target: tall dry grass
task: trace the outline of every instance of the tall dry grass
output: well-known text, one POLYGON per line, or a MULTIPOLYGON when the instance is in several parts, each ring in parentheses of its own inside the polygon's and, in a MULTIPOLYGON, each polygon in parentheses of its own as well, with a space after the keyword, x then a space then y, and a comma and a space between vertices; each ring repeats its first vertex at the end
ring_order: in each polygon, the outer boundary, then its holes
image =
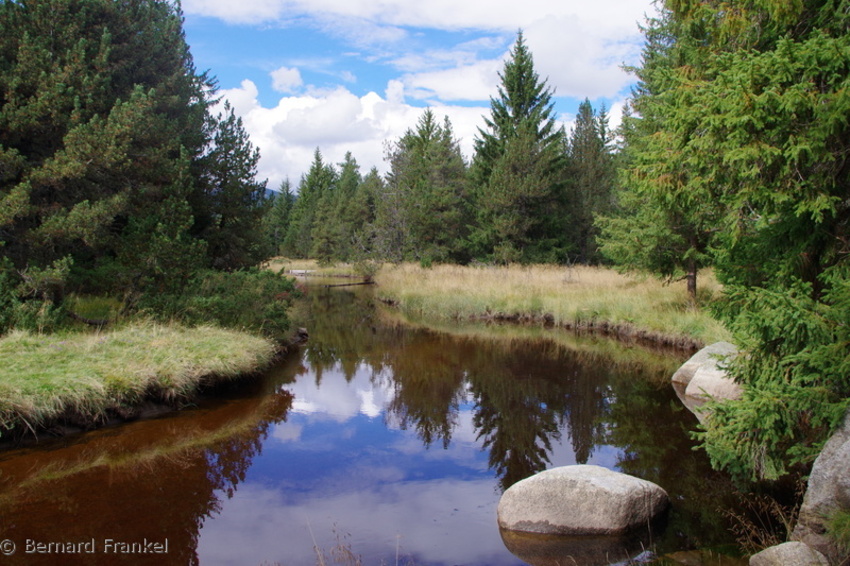
MULTIPOLYGON (((684 282, 666 284, 654 278, 623 275, 611 269, 583 266, 568 267, 547 265, 498 267, 492 266, 477 267, 444 265, 425 268, 410 263, 397 266, 385 266, 376 278, 379 298, 393 303, 412 316, 441 319, 493 318, 544 319, 561 326, 607 328, 615 332, 633 329, 676 339, 685 338, 704 343, 728 338, 728 332, 702 308, 690 302, 684 282)), ((720 292, 721 287, 710 271, 701 273, 698 303, 705 306, 720 292)))
POLYGON ((0 359, 4 360, 0 372, 0 435, 12 430, 17 435, 25 428, 34 430, 58 418, 69 416, 94 423, 104 418, 108 411, 130 406, 149 397, 169 402, 188 397, 202 385, 213 381, 230 379, 259 369, 267 365, 276 354, 276 346, 270 341, 250 334, 213 327, 187 328, 143 322, 109 332, 45 335, 16 331, 0 339, 0 359))

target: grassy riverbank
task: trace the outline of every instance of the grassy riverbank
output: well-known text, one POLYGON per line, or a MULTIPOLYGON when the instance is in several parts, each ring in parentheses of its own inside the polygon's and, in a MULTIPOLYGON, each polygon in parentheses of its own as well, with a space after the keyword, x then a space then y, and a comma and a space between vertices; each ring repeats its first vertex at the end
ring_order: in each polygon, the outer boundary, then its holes
POLYGON ((101 422, 113 414, 119 414, 148 399, 171 403, 188 398, 203 385, 257 371, 270 363, 278 349, 272 341, 247 333, 206 326, 192 328, 143 322, 137 322, 116 330, 94 333, 71 333, 46 335, 15 331, 0 339, 0 359, 4 360, 0 373, 0 435, 18 435, 28 430, 35 430, 66 419, 83 425, 101 422))
MULTIPOLYGON (((550 321, 556 325, 581 329, 592 329, 670 344, 701 344, 729 338, 727 331, 703 309, 690 305, 684 282, 665 284, 653 278, 630 277, 609 269, 583 266, 570 267, 548 266, 468 267, 445 265, 423 268, 410 263, 397 266, 384 266, 376 277, 379 297, 398 306, 404 312, 419 319, 480 319, 534 321, 550 321)), ((700 277, 699 304, 707 304, 720 290, 720 286, 709 272, 700 277)))
POLYGON ((359 277, 357 270, 353 264, 345 263, 338 263, 331 265, 320 265, 316 260, 310 259, 292 259, 280 257, 270 260, 266 265, 267 268, 275 272, 283 270, 286 275, 291 275, 293 271, 302 274, 323 277, 359 277))

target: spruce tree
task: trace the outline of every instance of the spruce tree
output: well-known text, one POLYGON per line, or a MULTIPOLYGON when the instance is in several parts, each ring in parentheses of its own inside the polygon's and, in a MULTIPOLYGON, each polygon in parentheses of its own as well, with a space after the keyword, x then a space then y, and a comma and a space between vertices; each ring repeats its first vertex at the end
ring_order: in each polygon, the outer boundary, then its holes
POLYGON ((496 249, 518 250, 514 257, 521 261, 557 260, 566 257, 566 197, 564 191, 564 132, 555 122, 552 92, 534 69, 533 58, 520 31, 500 76, 499 96, 491 99, 491 115, 485 119, 486 129, 480 129, 475 141, 475 154, 471 170, 475 205, 478 212, 475 227, 470 238, 473 249, 479 257, 493 259, 496 249), (528 150, 528 141, 534 146, 533 154, 541 161, 532 167, 539 178, 525 180, 536 187, 533 205, 524 201, 528 187, 515 192, 510 184, 505 184, 510 163, 524 158, 508 153, 517 149, 528 150), (509 236, 504 230, 496 228, 497 218, 506 211, 504 207, 538 215, 528 220, 541 230, 509 236), (524 243, 542 237, 537 246, 530 248, 524 243), (497 168, 504 170, 502 176, 493 176, 497 168))
MULTIPOLYGON (((809 466, 830 430, 844 418, 850 397, 847 331, 850 246, 848 242, 850 170, 847 166, 850 69, 850 16, 846 2, 744 2, 733 10, 714 2, 668 1, 662 21, 648 30, 648 54, 639 75, 643 81, 634 105, 640 116, 629 146, 630 196, 638 213, 632 216, 652 222, 640 230, 672 233, 688 244, 682 225, 713 248, 719 277, 727 284, 720 311, 744 352, 728 365, 732 376, 745 387, 741 400, 712 404, 702 439, 712 462, 743 478, 776 478, 800 464, 809 466)), ((620 239, 625 243, 636 234, 623 228, 620 239)), ((691 244, 692 261, 706 249, 691 244)))
POLYGON ((703 174, 699 156, 686 148, 687 142, 699 134, 693 122, 681 120, 681 109, 693 103, 692 77, 676 75, 675 68, 689 69, 694 75, 703 72, 704 53, 697 38, 679 37, 683 32, 667 11, 662 11, 661 18, 650 21, 646 31, 647 39, 641 68, 635 70, 639 80, 631 103, 637 115, 624 118, 622 133, 626 144, 621 161, 623 172, 620 189, 617 193, 618 206, 610 215, 598 218, 597 223, 601 233, 599 240, 602 253, 616 264, 631 269, 645 270, 671 280, 686 279, 691 302, 696 302, 698 271, 713 262, 711 251, 724 210, 718 185, 715 180, 703 174))
POLYGON ((577 247, 577 260, 581 263, 596 263, 600 260, 596 239, 598 231, 594 224, 596 218, 610 211, 615 179, 615 164, 611 146, 612 139, 608 127, 608 119, 604 106, 596 113, 589 100, 585 99, 580 105, 575 125, 570 135, 568 152, 569 172, 570 207, 572 222, 570 233, 577 247))
POLYGON ((320 150, 317 148, 314 153, 314 158, 309 171, 302 178, 299 184, 298 196, 293 206, 289 224, 283 246, 285 254, 300 258, 310 257, 315 245, 314 231, 318 225, 316 221, 319 207, 325 199, 325 195, 333 190, 337 174, 332 165, 325 164, 320 150))
POLYGON ((402 246, 403 257, 424 262, 458 260, 464 259, 463 243, 468 222, 468 199, 466 166, 447 116, 441 124, 437 121, 431 109, 426 109, 414 129, 408 130, 391 148, 388 154, 390 169, 385 190, 393 196, 388 202, 394 208, 385 210, 385 217, 396 215, 391 220, 393 226, 404 227, 407 239, 402 246))
POLYGON ((271 197, 271 204, 263 219, 263 224, 269 257, 282 253, 281 247, 289 225, 291 212, 296 198, 288 178, 283 181, 278 189, 271 197))

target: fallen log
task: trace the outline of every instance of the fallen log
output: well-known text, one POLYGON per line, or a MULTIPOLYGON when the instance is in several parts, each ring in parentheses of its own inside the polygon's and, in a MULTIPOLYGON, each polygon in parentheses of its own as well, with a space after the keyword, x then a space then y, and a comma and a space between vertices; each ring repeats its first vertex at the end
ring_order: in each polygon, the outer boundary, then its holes
POLYGON ((67 313, 69 317, 73 319, 84 323, 92 326, 96 326, 100 327, 108 325, 110 321, 107 319, 91 319, 83 317, 69 310, 67 313))
POLYGON ((362 282, 352 283, 336 284, 332 284, 324 285, 325 288, 340 287, 354 286, 367 285, 373 285, 376 283, 373 281, 366 281, 362 282))

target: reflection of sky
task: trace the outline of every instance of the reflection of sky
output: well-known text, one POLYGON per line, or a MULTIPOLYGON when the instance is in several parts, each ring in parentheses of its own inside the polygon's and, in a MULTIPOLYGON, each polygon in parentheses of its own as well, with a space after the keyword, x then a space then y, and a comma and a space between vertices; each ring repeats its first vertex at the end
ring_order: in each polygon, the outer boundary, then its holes
MULTIPOLYGON (((369 368, 361 366, 349 382, 338 368, 324 371, 319 386, 310 370, 285 388, 296 396, 286 421, 274 426, 247 475, 231 499, 224 499, 220 513, 205 520, 197 550, 202 564, 242 564, 279 563, 285 566, 317 564, 313 540, 329 554, 339 539, 368 564, 395 564, 397 546, 404 565, 410 557, 416 565, 467 564, 511 565, 523 564, 504 548, 497 527, 498 480, 488 466, 488 453, 482 450, 473 422, 474 404, 467 399, 460 407, 450 444, 445 450, 438 441, 426 449, 414 430, 402 430, 384 413, 395 392, 387 376, 374 376, 369 368)), ((560 442, 553 442, 552 467, 576 463, 566 430, 560 442)), ((596 447, 591 463, 613 467, 620 452, 613 447, 596 447)))

